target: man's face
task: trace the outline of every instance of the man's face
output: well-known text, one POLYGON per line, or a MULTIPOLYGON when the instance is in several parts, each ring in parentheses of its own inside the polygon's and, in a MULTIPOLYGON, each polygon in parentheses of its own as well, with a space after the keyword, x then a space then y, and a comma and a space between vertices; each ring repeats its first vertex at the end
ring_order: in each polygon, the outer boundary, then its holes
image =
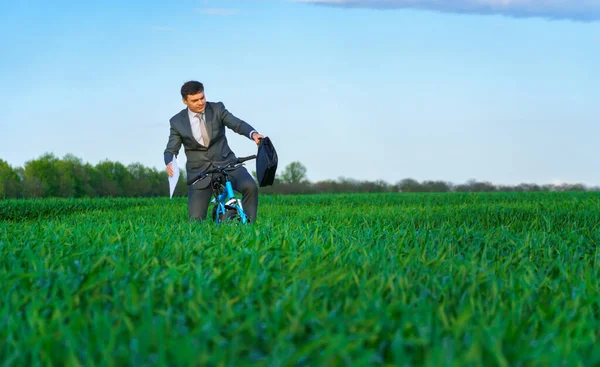
POLYGON ((192 95, 188 95, 187 97, 188 98, 183 100, 184 104, 193 112, 197 113, 201 112, 205 109, 206 103, 206 98, 204 94, 204 92, 200 92, 200 93, 192 95))

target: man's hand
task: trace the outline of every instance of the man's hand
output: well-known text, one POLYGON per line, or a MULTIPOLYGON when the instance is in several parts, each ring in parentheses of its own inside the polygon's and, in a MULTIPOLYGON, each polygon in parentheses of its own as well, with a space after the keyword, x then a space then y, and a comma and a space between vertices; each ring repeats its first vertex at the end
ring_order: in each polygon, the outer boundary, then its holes
POLYGON ((264 136, 255 132, 255 133, 252 134, 252 138, 258 146, 260 143, 260 139, 264 137, 264 136))
POLYGON ((172 163, 169 163, 166 168, 168 173, 169 177, 173 177, 173 172, 172 163))

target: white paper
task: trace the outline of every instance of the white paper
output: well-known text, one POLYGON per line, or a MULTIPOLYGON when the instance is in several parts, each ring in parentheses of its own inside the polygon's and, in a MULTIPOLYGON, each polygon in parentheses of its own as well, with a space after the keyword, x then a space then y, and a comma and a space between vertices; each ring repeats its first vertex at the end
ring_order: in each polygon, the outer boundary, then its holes
POLYGON ((169 177, 170 193, 170 198, 172 198, 174 192, 180 175, 177 160, 175 156, 173 156, 173 159, 171 163, 173 172, 173 176, 169 177))

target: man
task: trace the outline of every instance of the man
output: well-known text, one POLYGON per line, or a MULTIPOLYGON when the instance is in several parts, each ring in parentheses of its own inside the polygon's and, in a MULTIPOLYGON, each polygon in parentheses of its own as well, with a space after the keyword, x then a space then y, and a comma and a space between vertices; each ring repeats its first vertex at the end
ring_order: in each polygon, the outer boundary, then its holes
MULTIPOLYGON (((225 127, 251 139, 258 145, 263 135, 259 134, 252 126, 232 114, 227 110, 222 102, 207 102, 203 84, 197 81, 187 81, 181 88, 181 94, 183 102, 187 107, 170 119, 170 134, 164 154, 164 159, 169 176, 173 177, 172 160, 178 154, 183 143, 187 159, 186 168, 188 178, 204 172, 215 166, 221 166, 237 161, 237 158, 228 145, 225 133, 225 127)), ((257 184, 245 168, 242 166, 228 173, 234 190, 242 194, 242 204, 250 222, 254 222, 257 216, 258 202, 258 189, 257 184)), ((205 220, 212 193, 210 174, 188 188, 188 213, 190 220, 205 220)))

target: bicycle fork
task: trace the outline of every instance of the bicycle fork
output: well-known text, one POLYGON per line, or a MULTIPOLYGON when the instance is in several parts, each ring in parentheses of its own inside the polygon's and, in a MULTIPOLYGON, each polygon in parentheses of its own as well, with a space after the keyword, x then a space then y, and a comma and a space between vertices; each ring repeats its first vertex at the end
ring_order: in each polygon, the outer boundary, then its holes
POLYGON ((247 218, 243 209, 242 202, 243 201, 236 198, 235 197, 234 192, 230 181, 228 179, 225 184, 226 188, 227 196, 229 200, 227 201, 227 205, 234 207, 235 207, 241 220, 243 224, 247 223, 247 218))
POLYGON ((228 179, 225 183, 225 190, 217 197, 213 198, 212 202, 218 207, 217 212, 217 221, 219 214, 226 214, 226 206, 232 207, 236 209, 241 220, 243 224, 247 223, 247 218, 245 213, 243 209, 242 201, 236 198, 233 189, 231 182, 228 179))

